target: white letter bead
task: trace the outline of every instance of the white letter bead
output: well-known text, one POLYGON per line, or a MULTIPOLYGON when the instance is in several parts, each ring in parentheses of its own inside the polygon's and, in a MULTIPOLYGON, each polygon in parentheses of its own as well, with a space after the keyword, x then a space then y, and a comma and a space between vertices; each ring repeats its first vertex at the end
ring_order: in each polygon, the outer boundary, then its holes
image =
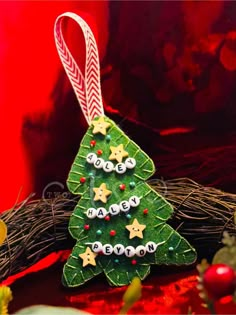
POLYGON ((104 162, 105 161, 101 158, 97 158, 95 162, 94 163, 94 167, 98 169, 99 169, 103 168, 104 162))
POLYGON ((127 246, 125 249, 125 255, 128 257, 133 257, 134 256, 136 252, 135 253, 135 248, 132 246, 127 246))
POLYGON ((100 206, 97 210, 97 217, 101 219, 105 218, 105 217, 107 214, 107 212, 105 208, 101 207, 100 206))
POLYGON ((119 214, 120 210, 120 209, 119 205, 115 204, 112 204, 109 208, 109 212, 111 215, 115 215, 119 214))
POLYGON ((124 200, 125 201, 121 201, 119 205, 121 211, 126 212, 128 212, 130 208, 130 203, 129 202, 124 200))
POLYGON ((93 252, 97 253, 102 251, 103 249, 102 243, 97 241, 92 244, 92 248, 93 252))
POLYGON ((112 245, 108 244, 104 244, 106 245, 103 245, 103 254, 106 255, 111 255, 113 251, 113 249, 112 245))
POLYGON ((97 215, 97 210, 94 208, 89 208, 86 213, 87 217, 91 219, 94 219, 97 215))
POLYGON ((118 255, 122 255, 124 253, 125 249, 125 247, 121 244, 116 244, 114 247, 114 254, 118 255))
POLYGON ((150 241, 146 244, 145 248, 146 246, 146 251, 149 253, 154 253, 156 251, 157 245, 157 244, 151 241, 150 241))
POLYGON ((108 173, 113 171, 114 167, 113 163, 109 161, 106 161, 103 166, 103 170, 106 172, 108 172, 108 173))
POLYGON ((125 164, 126 168, 131 169, 133 169, 136 165, 136 160, 133 158, 128 158, 125 160, 125 164))
POLYGON ((95 163, 97 159, 97 155, 94 153, 89 153, 86 158, 86 161, 90 164, 94 164, 95 163))
POLYGON ((129 198, 129 204, 133 207, 137 207, 140 203, 140 198, 136 196, 133 196, 129 198))
POLYGON ((126 167, 124 163, 119 163, 115 166, 115 170, 118 174, 122 174, 125 173, 126 169, 126 167))
POLYGON ((145 246, 141 245, 140 244, 137 248, 136 246, 136 254, 138 257, 142 257, 146 254, 146 250, 145 246))

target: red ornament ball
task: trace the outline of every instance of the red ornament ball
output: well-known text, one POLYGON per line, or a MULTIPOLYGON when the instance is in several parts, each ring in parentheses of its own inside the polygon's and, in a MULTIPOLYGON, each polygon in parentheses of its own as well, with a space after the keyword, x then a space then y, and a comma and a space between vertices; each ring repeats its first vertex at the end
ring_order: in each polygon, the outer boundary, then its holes
POLYGON ((84 229, 87 230, 89 230, 90 227, 87 223, 85 226, 84 224, 84 229))
POLYGON ((120 184, 119 187, 121 191, 124 191, 126 189, 126 185, 124 184, 120 184))
POLYGON ((85 177, 81 177, 80 179, 80 183, 82 183, 82 184, 86 182, 86 178, 85 177))
POLYGON ((116 231, 115 230, 111 230, 110 232, 110 236, 115 236, 116 235, 116 231))
POLYGON ((110 216, 108 215, 106 216, 105 217, 104 219, 107 221, 110 221, 110 216))
POLYGON ((223 297, 234 294, 233 293, 236 288, 236 276, 235 272, 231 267, 224 264, 215 264, 208 267, 203 276, 203 284, 210 298, 217 300, 223 297))
POLYGON ((143 212, 144 215, 147 215, 148 213, 148 209, 144 209, 143 212))
POLYGON ((96 145, 96 141, 95 140, 91 140, 90 142, 90 146, 93 147, 96 145))
POLYGON ((98 151, 97 149, 97 154, 100 155, 102 155, 103 152, 100 148, 98 151))
POLYGON ((137 263, 137 262, 134 258, 131 262, 132 265, 136 265, 137 263))

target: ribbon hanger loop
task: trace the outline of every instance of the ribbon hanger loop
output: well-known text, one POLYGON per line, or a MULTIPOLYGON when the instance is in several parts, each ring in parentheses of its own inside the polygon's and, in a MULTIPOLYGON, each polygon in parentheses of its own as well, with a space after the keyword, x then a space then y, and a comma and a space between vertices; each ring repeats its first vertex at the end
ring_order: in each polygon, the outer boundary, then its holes
POLYGON ((54 27, 54 34, 57 50, 63 66, 70 81, 85 118, 90 126, 92 120, 97 116, 103 116, 104 112, 101 92, 100 75, 100 67, 98 50, 95 38, 89 26, 81 17, 74 13, 70 12, 66 12, 57 17, 54 27), (86 55, 85 68, 85 74, 84 77, 65 42, 62 31, 62 23, 64 18, 71 18, 80 26, 85 40, 86 55))

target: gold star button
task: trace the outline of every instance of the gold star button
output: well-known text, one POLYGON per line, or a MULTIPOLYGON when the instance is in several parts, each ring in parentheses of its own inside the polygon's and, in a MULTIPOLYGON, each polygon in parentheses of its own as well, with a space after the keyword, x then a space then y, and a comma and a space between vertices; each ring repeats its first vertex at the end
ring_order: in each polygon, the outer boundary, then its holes
POLYGON ((98 201, 99 200, 103 202, 104 203, 108 202, 107 201, 107 196, 109 196, 112 192, 113 191, 108 190, 105 183, 103 183, 97 188, 93 188, 94 193, 95 191, 94 201, 98 201))
POLYGON ((128 156, 129 155, 128 152, 125 151, 123 147, 123 144, 121 144, 116 147, 111 146, 110 149, 112 153, 111 154, 109 157, 109 160, 117 160, 117 162, 121 163, 123 158, 128 156))
POLYGON ((83 260, 83 264, 82 266, 84 267, 90 264, 91 265, 96 266, 96 262, 95 259, 97 255, 96 253, 95 255, 95 253, 91 251, 90 247, 87 247, 84 253, 80 254, 79 257, 83 260))
POLYGON ((135 237, 142 238, 143 238, 143 233, 142 233, 143 231, 146 227, 146 225, 140 224, 139 223, 137 219, 135 218, 132 224, 131 225, 127 225, 126 227, 127 231, 128 229, 130 233, 129 239, 131 239, 135 237))
POLYGON ((109 127, 110 127, 111 124, 105 121, 103 116, 100 116, 98 120, 94 120, 93 119, 92 124, 94 127, 92 132, 94 133, 92 134, 102 133, 100 134, 106 135, 107 131, 106 129, 109 127))

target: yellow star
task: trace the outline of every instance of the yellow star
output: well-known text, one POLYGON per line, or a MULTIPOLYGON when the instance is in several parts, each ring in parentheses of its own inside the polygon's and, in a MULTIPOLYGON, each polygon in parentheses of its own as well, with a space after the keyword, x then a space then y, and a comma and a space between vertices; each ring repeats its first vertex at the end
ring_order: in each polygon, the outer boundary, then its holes
POLYGON ((107 131, 106 129, 109 127, 110 127, 111 124, 105 121, 103 116, 100 116, 98 120, 94 120, 93 119, 92 124, 94 127, 92 132, 94 133, 92 134, 102 133, 100 134, 106 135, 107 131))
POLYGON ((97 188, 93 188, 93 190, 95 193, 94 201, 98 201, 99 200, 103 202, 104 203, 108 202, 107 201, 107 196, 108 196, 113 192, 109 190, 108 190, 105 183, 103 183, 97 188))
POLYGON ((90 264, 94 266, 96 266, 96 262, 95 259, 97 255, 96 253, 95 255, 95 253, 91 251, 90 247, 87 247, 84 253, 80 254, 79 253, 79 257, 83 260, 83 264, 82 266, 84 267, 90 264))
POLYGON ((117 160, 117 162, 121 163, 123 158, 128 156, 129 155, 128 152, 124 151, 123 144, 121 144, 116 147, 111 146, 110 149, 112 153, 111 154, 109 157, 109 160, 117 160))
POLYGON ((129 239, 131 239, 135 237, 142 238, 143 238, 143 233, 142 233, 143 231, 146 227, 146 225, 140 224, 139 223, 137 219, 136 218, 132 221, 134 222, 130 225, 128 225, 127 224, 126 229, 129 230, 130 234, 129 239))

